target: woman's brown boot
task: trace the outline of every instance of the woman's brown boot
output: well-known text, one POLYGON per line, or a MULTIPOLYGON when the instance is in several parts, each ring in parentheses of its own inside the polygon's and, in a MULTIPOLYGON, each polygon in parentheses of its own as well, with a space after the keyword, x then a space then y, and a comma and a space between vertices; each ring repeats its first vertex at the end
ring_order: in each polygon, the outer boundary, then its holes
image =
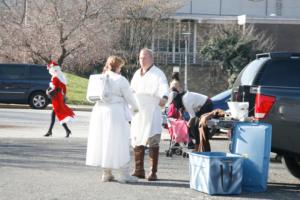
POLYGON ((139 146, 136 146, 134 149, 135 164, 135 168, 133 174, 132 172, 132 176, 134 176, 140 178, 145 178, 144 162, 145 146, 141 146, 143 145, 139 146))

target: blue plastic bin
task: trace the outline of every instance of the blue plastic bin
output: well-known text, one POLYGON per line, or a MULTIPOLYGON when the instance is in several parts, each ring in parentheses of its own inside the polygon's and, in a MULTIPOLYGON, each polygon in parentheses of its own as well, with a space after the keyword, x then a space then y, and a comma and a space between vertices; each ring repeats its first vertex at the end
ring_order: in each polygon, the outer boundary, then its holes
POLYGON ((241 194, 241 188, 242 176, 243 174, 242 169, 243 157, 239 155, 235 154, 220 152, 204 152, 200 153, 189 153, 190 184, 190 188, 209 194, 241 194))
POLYGON ((272 127, 270 124, 264 123, 259 123, 239 122, 234 126, 232 138, 231 151, 233 153, 239 154, 245 157, 243 165, 243 173, 242 190, 248 192, 263 192, 267 190, 267 185, 269 165, 269 160, 271 147, 272 127))

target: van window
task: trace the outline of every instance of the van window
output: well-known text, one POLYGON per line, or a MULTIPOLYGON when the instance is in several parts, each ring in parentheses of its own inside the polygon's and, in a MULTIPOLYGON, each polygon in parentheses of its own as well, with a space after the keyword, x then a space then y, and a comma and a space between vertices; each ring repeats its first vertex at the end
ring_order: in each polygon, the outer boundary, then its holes
POLYGON ((300 60, 298 59, 290 59, 288 60, 270 60, 266 65, 263 70, 258 79, 258 83, 259 85, 272 86, 277 86, 296 87, 300 87, 300 60))
POLYGON ((16 65, 3 65, 1 66, 0 67, 0 78, 3 79, 19 79, 24 78, 25 74, 26 66, 16 65))
POLYGON ((49 74, 47 69, 46 66, 30 66, 30 78, 33 79, 45 79, 49 78, 50 80, 50 74, 49 74))

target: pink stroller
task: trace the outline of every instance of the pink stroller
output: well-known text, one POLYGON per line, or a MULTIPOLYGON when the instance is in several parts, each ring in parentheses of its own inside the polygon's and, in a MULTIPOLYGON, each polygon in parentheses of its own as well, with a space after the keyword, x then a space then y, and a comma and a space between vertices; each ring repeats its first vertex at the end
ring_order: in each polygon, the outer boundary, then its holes
POLYGON ((169 148, 166 152, 166 156, 171 158, 174 152, 177 155, 181 155, 184 157, 188 157, 188 154, 185 152, 183 152, 183 146, 187 145, 189 141, 189 137, 188 132, 187 122, 184 120, 172 118, 168 118, 168 128, 170 135, 170 139, 171 137, 169 148))

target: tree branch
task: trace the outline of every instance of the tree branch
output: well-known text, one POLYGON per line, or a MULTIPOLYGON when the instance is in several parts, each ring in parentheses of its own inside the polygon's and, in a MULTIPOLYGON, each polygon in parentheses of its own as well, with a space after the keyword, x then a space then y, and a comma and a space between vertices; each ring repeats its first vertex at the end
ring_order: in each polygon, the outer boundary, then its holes
POLYGON ((1 0, 2 4, 8 9, 11 10, 10 6, 7 4, 5 0, 1 0))

